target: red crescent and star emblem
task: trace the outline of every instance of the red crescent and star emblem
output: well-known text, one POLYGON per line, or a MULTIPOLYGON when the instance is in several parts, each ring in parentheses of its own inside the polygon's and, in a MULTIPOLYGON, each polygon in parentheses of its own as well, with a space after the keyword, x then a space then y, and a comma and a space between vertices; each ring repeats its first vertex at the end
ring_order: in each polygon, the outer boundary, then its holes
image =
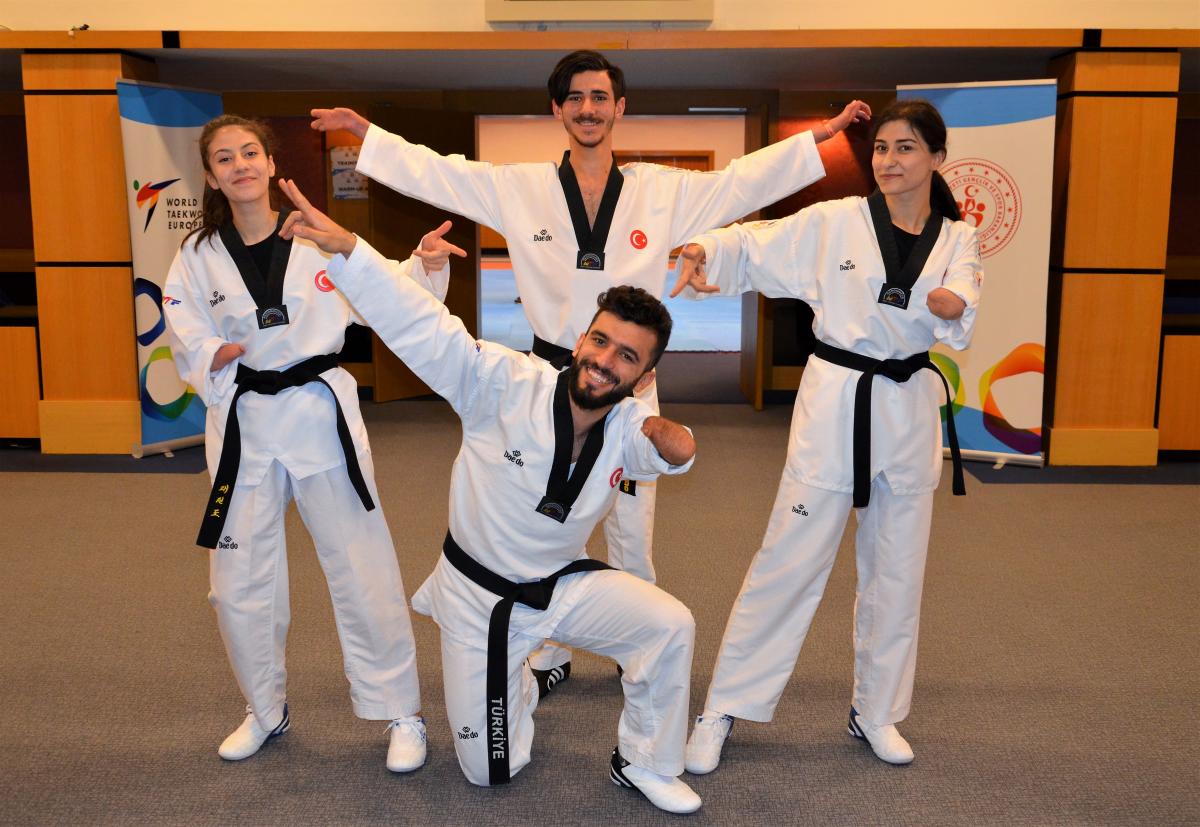
POLYGON ((610 475, 610 487, 615 488, 621 481, 623 474, 623 467, 619 467, 610 475))
POLYGON ((315 286, 322 292, 330 292, 335 289, 333 283, 329 280, 326 270, 322 269, 316 275, 314 279, 315 286))
POLYGON ((641 229, 634 229, 630 235, 630 242, 633 247, 640 250, 646 248, 648 241, 646 234, 641 229))

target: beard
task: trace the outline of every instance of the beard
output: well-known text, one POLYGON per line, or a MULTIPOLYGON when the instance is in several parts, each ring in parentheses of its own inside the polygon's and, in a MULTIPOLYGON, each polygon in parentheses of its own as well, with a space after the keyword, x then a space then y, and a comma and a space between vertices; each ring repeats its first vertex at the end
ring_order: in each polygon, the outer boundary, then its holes
POLYGON ((582 410, 595 410, 614 405, 624 399, 633 396, 636 379, 624 384, 617 383, 611 390, 599 393, 592 393, 580 386, 580 378, 584 369, 592 368, 603 374, 606 379, 617 380, 613 374, 598 368, 591 360, 574 360, 568 369, 568 389, 571 400, 582 410))

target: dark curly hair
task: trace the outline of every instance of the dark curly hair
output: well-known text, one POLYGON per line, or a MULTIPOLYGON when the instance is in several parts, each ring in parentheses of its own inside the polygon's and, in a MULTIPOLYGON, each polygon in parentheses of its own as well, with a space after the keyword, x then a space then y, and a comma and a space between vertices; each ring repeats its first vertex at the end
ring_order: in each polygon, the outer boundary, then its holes
POLYGON ((656 343, 647 370, 654 368, 657 364, 668 344, 673 324, 670 313, 662 302, 644 289, 627 285, 613 287, 599 294, 597 300, 598 308, 589 326, 589 330, 601 312, 609 312, 624 322, 630 322, 652 330, 656 336, 656 343))
POLYGON ((612 64, 599 52, 588 50, 578 50, 563 57, 555 67, 548 79, 547 86, 550 98, 561 108, 570 91, 571 79, 578 73, 592 71, 606 71, 610 79, 614 95, 614 102, 624 97, 626 89, 623 71, 618 67, 612 64))

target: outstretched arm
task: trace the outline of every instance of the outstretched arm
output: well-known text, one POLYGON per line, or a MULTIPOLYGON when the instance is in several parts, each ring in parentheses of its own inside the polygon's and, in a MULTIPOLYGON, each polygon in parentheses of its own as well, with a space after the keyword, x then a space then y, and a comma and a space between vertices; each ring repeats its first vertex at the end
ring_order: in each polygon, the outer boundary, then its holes
POLYGON ((689 462, 695 455, 696 445, 694 438, 688 429, 679 424, 660 416, 649 416, 643 422, 641 431, 650 441, 663 459, 673 466, 681 466, 689 462))
MULTIPOLYGON (((312 242, 334 258, 328 264, 329 278, 385 343, 420 378, 461 414, 468 408, 483 371, 488 369, 488 359, 481 345, 467 333, 460 319, 454 316, 426 290, 418 286, 401 265, 384 258, 365 241, 358 238, 312 206, 291 181, 281 180, 280 187, 298 208, 298 214, 285 221, 284 230, 312 242)), ((410 259, 408 267, 418 266, 410 259)))
POLYGON ((682 244, 694 235, 739 219, 815 182, 825 175, 825 169, 815 144, 828 139, 853 123, 870 120, 870 106, 855 99, 837 116, 815 129, 795 135, 733 160, 725 169, 717 172, 684 172, 678 192, 674 197, 676 202, 671 231, 671 246, 682 244))
POLYGON ((365 139, 370 123, 367 119, 350 109, 338 107, 333 109, 310 109, 310 114, 313 118, 310 128, 323 132, 342 130, 350 132, 360 139, 365 139))
MULTIPOLYGON (((312 128, 320 131, 347 130, 363 140, 356 171, 402 194, 460 215, 504 233, 501 214, 501 188, 495 179, 495 168, 490 164, 467 160, 463 155, 443 156, 428 147, 412 143, 371 123, 350 109, 312 109, 312 128)), ((506 197, 521 197, 522 193, 508 191, 506 197)))

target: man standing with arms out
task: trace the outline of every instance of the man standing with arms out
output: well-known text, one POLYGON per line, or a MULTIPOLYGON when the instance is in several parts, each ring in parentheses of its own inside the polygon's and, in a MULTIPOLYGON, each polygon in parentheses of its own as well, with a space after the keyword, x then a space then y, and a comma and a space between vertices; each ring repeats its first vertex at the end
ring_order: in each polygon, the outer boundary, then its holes
MULTIPOLYGON (((546 361, 564 357, 588 326, 598 293, 615 284, 637 285, 658 299, 662 294, 670 252, 696 233, 727 224, 814 182, 825 174, 816 146, 854 122, 870 119, 870 107, 857 100, 813 132, 802 133, 738 159, 719 172, 693 172, 643 162, 616 167, 613 156, 613 127, 625 112, 625 83, 622 71, 597 52, 577 50, 561 59, 547 81, 552 110, 567 132, 569 147, 558 166, 548 163, 493 165, 440 154, 382 130, 349 109, 313 110, 315 130, 347 130, 364 139, 357 170, 402 193, 489 226, 506 237, 522 305, 535 335, 533 353, 546 361)), ((655 486, 629 483, 604 523, 609 563, 653 583, 655 578, 651 555, 655 486)), ((532 658, 542 694, 570 673, 569 651, 548 645, 532 658)), ((653 380, 638 395, 657 413, 659 404, 653 380)))
POLYGON ((283 227, 333 255, 328 275, 394 352, 460 415, 464 439, 452 470, 448 532, 437 567, 412 599, 414 608, 439 623, 448 714, 461 767, 472 784, 501 785, 530 761, 537 694, 525 657, 547 636, 612 657, 622 665, 625 702, 610 770, 614 784, 639 789, 654 805, 671 812, 694 812, 702 801, 678 776, 682 772, 694 628, 692 615, 678 600, 645 581, 586 557, 586 542, 597 521, 612 507, 621 478, 648 479, 689 469, 696 447, 690 431, 655 414, 632 394, 647 383, 670 335, 670 315, 658 300, 639 289, 621 285, 605 291, 588 329, 576 342, 574 365, 564 371, 498 345, 474 340, 441 303, 407 281, 373 249, 311 207, 290 181, 280 185, 300 210, 283 227))

